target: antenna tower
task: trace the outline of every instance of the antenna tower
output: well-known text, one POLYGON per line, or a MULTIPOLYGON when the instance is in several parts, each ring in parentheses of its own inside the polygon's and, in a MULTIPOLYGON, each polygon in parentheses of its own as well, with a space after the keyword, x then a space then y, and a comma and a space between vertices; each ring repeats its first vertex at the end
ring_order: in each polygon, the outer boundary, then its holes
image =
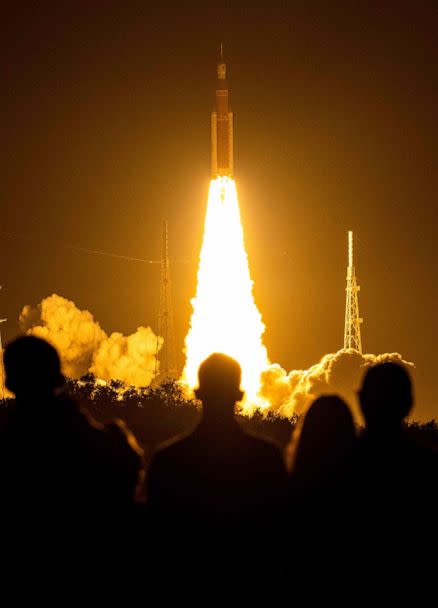
POLYGON ((156 361, 155 377, 161 380, 168 378, 177 378, 175 350, 175 344, 174 323, 172 302, 169 253, 168 248, 168 224, 167 220, 163 222, 163 237, 160 282, 160 305, 158 319, 158 335, 162 337, 164 341, 159 356, 160 364, 158 369, 158 357, 156 361))
POLYGON ((346 299, 345 317, 344 340, 344 349, 353 349, 362 354, 362 347, 360 326, 363 321, 359 314, 358 292, 361 290, 357 283, 353 258, 353 231, 348 231, 348 263, 347 276, 346 299))
MULTIPOLYGON (((5 396, 5 376, 3 360, 3 350, 1 330, 1 326, 5 321, 6 323, 7 319, 0 319, 0 399, 4 400, 5 396)), ((0 287, 0 291, 2 289, 1 285, 0 287)))

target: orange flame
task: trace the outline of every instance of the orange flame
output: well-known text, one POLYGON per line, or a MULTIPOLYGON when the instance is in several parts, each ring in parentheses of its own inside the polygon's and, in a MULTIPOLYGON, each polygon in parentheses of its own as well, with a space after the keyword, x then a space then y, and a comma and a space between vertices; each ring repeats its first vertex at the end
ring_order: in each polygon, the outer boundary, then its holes
POLYGON ((246 393, 244 406, 263 405, 257 394, 260 386, 260 374, 269 364, 267 352, 262 340, 265 327, 253 297, 252 289, 253 285, 250 275, 237 196, 235 181, 228 177, 220 177, 211 181, 210 186, 203 242, 199 261, 196 297, 191 300, 193 308, 190 328, 185 341, 186 364, 181 378, 191 388, 197 387, 197 374, 199 366, 205 358, 214 352, 222 352, 236 359, 242 367, 242 380, 241 387, 246 393))

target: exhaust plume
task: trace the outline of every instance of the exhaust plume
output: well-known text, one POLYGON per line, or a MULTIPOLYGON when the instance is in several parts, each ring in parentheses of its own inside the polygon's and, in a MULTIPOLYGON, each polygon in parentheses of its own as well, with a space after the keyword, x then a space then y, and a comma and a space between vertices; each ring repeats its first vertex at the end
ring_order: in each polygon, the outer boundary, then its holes
POLYGON ((196 295, 192 300, 193 311, 189 330, 185 342, 186 362, 182 378, 190 387, 196 386, 199 365, 213 352, 221 352, 236 359, 242 367, 242 388, 246 394, 246 405, 259 403, 256 395, 260 384, 260 374, 269 364, 267 352, 262 339, 265 327, 253 297, 251 280, 240 215, 235 181, 228 177, 219 177, 211 181, 210 186, 203 241, 198 270, 196 295))

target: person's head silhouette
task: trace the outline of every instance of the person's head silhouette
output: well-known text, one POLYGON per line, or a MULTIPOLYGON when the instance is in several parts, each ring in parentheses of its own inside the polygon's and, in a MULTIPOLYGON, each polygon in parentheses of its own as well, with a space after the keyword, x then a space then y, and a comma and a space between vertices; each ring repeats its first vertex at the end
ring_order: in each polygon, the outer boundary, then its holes
POLYGON ((360 405, 368 430, 382 430, 399 427, 401 423, 411 410, 413 403, 412 387, 409 374, 402 365, 391 362, 385 362, 370 368, 365 375, 359 395, 360 405))
POLYGON ((210 415, 221 418, 228 418, 233 416, 235 403, 242 400, 244 393, 240 390, 241 376, 241 368, 237 361, 221 353, 214 353, 207 358, 201 365, 198 372, 198 380, 199 386, 195 392, 197 398, 202 401, 204 408, 204 414, 210 415))
POLYGON ((7 344, 4 354, 5 382, 7 388, 16 395, 17 399, 25 399, 31 397, 45 397, 53 395, 57 389, 64 384, 65 379, 61 372, 60 361, 58 354, 54 347, 44 340, 33 336, 22 336, 7 344))
POLYGON ((286 457, 288 469, 309 479, 309 481, 321 479, 326 475, 336 472, 337 467, 342 464, 351 453, 355 439, 355 429, 352 415, 346 403, 339 397, 335 395, 325 395, 319 397, 313 402, 292 439, 289 450, 286 457))

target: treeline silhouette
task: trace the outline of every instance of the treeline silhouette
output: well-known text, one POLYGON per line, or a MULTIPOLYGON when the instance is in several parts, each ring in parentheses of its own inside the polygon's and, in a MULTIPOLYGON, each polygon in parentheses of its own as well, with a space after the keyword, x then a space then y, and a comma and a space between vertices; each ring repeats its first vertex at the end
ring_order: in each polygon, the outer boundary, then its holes
MULTIPOLYGON (((157 446, 173 437, 190 432, 196 425, 201 416, 201 405, 194 399, 186 397, 177 381, 170 379, 158 386, 142 388, 126 387, 120 381, 114 380, 104 384, 97 382, 93 374, 87 374, 79 380, 68 378, 65 383, 65 394, 75 401, 97 421, 106 424, 118 419, 123 420, 133 432, 146 453, 154 451, 157 446)), ((257 408, 250 416, 237 413, 236 417, 244 430, 273 442, 282 450, 286 447, 299 418, 295 416, 288 418, 271 411, 263 412, 257 408)), ((405 432, 418 442, 423 443, 433 449, 438 449, 438 424, 436 420, 425 422, 410 420, 402 423, 405 432)), ((14 406, 15 398, 7 397, 0 401, 0 425, 8 410, 14 406)), ((358 432, 362 431, 359 425, 358 432)))
POLYGON ((187 399, 175 381, 139 391, 133 389, 121 393, 118 382, 100 386, 90 375, 77 382, 64 379, 56 350, 42 339, 22 336, 8 345, 3 353, 7 387, 16 397, 3 401, 0 411, 0 522, 6 523, 3 539, 5 549, 44 547, 52 568, 74 554, 92 562, 93 572, 104 565, 103 574, 114 571, 132 586, 134 577, 147 577, 147 597, 157 596, 159 605, 232 605, 243 602, 278 604, 296 593, 297 583, 309 579, 312 584, 306 587, 306 602, 350 599, 347 581, 353 581, 359 572, 367 586, 361 595, 389 590, 394 601, 402 590, 406 602, 406 572, 421 575, 423 588, 430 579, 429 569, 436 562, 429 557, 436 541, 438 434, 436 422, 406 424, 414 402, 409 373, 400 365, 385 362, 368 369, 358 396, 366 426, 358 430, 346 403, 337 395, 318 396, 304 416, 291 420, 258 412, 251 417, 238 415, 237 403, 242 399, 240 364, 223 354, 213 354, 201 364, 196 399, 187 399))
MULTIPOLYGON (((146 451, 155 450, 157 446, 173 437, 190 432, 201 419, 201 404, 194 399, 187 398, 178 383, 173 380, 169 380, 158 386, 137 389, 133 387, 127 389, 120 381, 112 381, 106 384, 98 383, 93 375, 88 374, 79 380, 67 379, 65 383, 65 394, 75 401, 97 421, 106 424, 118 419, 123 420, 133 432, 141 445, 146 451)), ((264 414, 257 410, 250 416, 237 414, 237 418, 244 429, 275 443, 281 450, 288 442, 298 417, 288 418, 269 412, 264 414)), ((12 397, 0 401, 0 421, 7 413, 8 408, 13 407, 15 401, 12 397)), ((418 432, 422 433, 423 425, 420 425, 418 432)), ((438 427, 436 430, 438 440, 438 427)))

